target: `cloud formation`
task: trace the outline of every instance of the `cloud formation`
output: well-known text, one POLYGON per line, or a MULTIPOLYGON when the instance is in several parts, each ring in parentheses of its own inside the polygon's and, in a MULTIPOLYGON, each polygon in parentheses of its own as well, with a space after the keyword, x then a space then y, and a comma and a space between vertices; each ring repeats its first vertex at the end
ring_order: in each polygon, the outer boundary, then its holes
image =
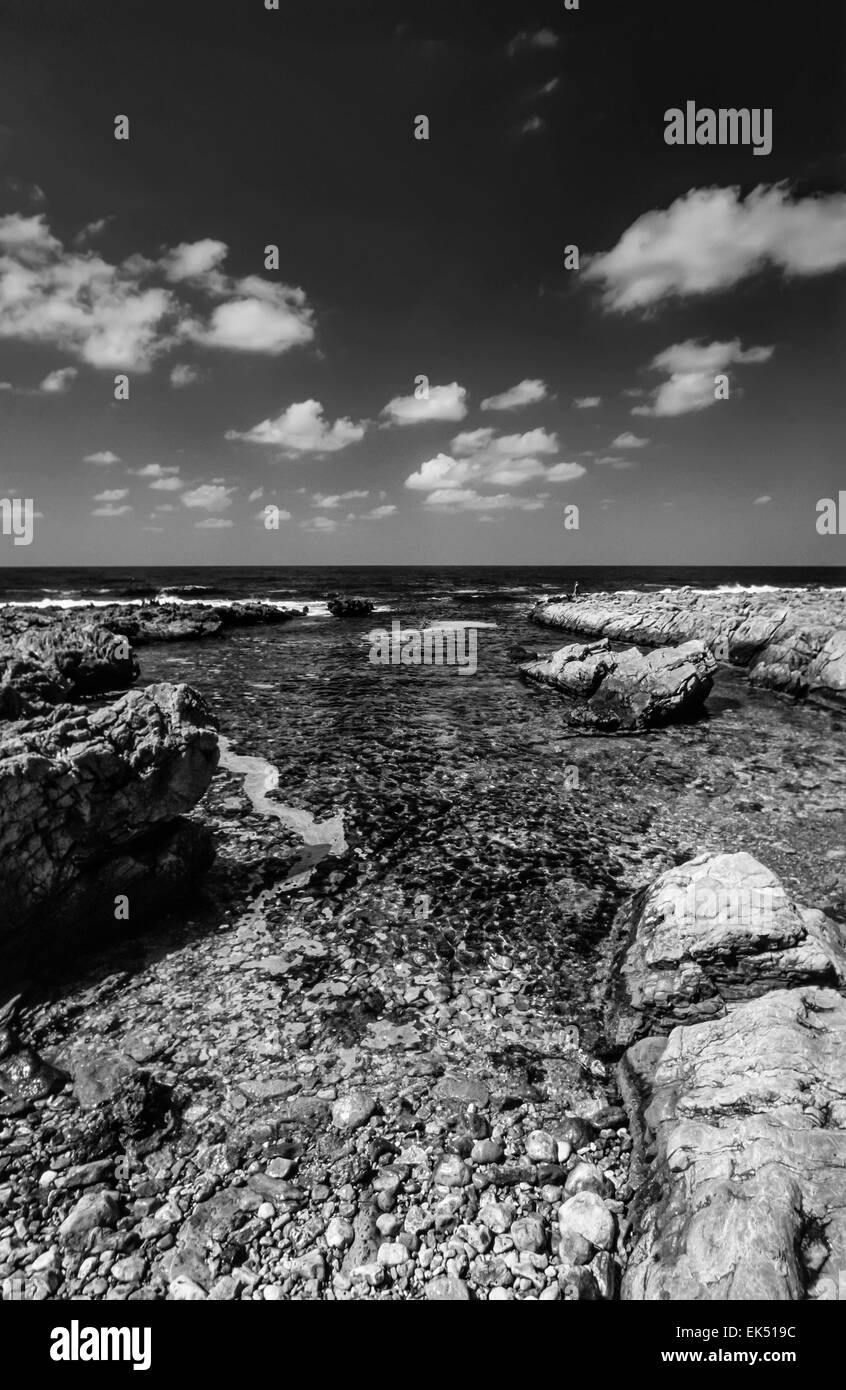
POLYGON ((513 435, 499 435, 490 427, 458 433, 452 441, 452 454, 441 453, 425 462, 405 480, 405 486, 412 490, 432 492, 448 489, 466 489, 467 484, 518 487, 529 480, 541 479, 559 482, 582 476, 586 471, 579 463, 546 463, 542 457, 557 453, 559 448, 557 436, 540 428, 513 435))
POLYGON ((365 425, 346 418, 340 418, 331 425, 324 419, 322 405, 318 400, 310 399, 293 404, 274 419, 266 419, 245 432, 227 431, 225 437, 229 440, 242 440, 249 443, 280 448, 289 458, 304 453, 320 453, 335 452, 361 440, 365 432, 365 425))
POLYGON ((676 416, 705 409, 717 402, 715 378, 733 364, 742 365, 756 365, 769 361, 775 349, 771 346, 743 349, 739 339, 704 344, 691 339, 671 346, 657 355, 650 364, 650 369, 665 373, 668 378, 652 391, 650 403, 633 407, 631 414, 658 417, 676 416))
POLYGON ((525 379, 502 393, 484 399, 481 403, 481 410, 505 411, 518 409, 546 398, 548 393, 546 383, 539 379, 525 379))
POLYGON ((722 292, 771 266, 790 278, 823 275, 846 265, 846 192, 793 199, 785 185, 758 186, 743 199, 737 187, 692 189, 664 210, 652 210, 637 218, 611 250, 591 257, 582 273, 586 281, 600 286, 604 306, 612 312, 648 310, 668 299, 722 292))
POLYGON ((428 387, 426 396, 419 398, 415 395, 392 398, 380 413, 393 424, 405 426, 432 421, 461 421, 467 415, 466 390, 455 381, 447 385, 428 387))

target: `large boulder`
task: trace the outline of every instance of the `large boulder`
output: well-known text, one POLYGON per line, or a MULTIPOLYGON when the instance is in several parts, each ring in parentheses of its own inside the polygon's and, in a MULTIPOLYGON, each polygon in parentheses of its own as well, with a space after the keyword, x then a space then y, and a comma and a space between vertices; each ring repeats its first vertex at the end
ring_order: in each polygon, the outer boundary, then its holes
POLYGON ((372 601, 361 597, 339 595, 334 593, 327 596, 327 606, 331 614, 336 617, 344 617, 365 615, 371 613, 375 606, 372 601))
POLYGON ((835 991, 808 987, 777 991, 734 1007, 723 1019, 674 1029, 664 1043, 640 1042, 626 1054, 619 1069, 621 1089, 632 1111, 642 1181, 631 1213, 622 1297, 628 1300, 759 1300, 838 1299, 846 1272, 846 1206, 843 1176, 846 1171, 846 1094, 843 1087, 846 1050, 846 1001, 835 991))
POLYGON ((616 1045, 627 1045, 637 1037, 723 1014, 732 1003, 775 989, 806 984, 837 985, 846 981, 846 932, 820 911, 799 906, 788 894, 777 875, 746 852, 697 857, 667 871, 623 908, 616 929, 622 935, 606 1016, 606 1031, 616 1045))
POLYGON ((642 654, 635 648, 613 652, 607 639, 595 643, 566 646, 548 658, 522 664, 519 671, 526 679, 551 685, 576 702, 567 712, 569 721, 604 732, 639 730, 662 726, 672 721, 691 717, 699 712, 711 688, 716 662, 705 644, 695 641, 642 654))
POLYGON ((218 761, 215 722, 200 696, 188 686, 161 684, 126 694, 107 707, 91 711, 62 706, 46 716, 8 726, 0 747, 0 897, 4 905, 0 945, 33 927, 62 919, 69 901, 87 887, 113 910, 114 877, 108 863, 122 857, 129 877, 137 881, 160 861, 170 864, 171 877, 180 861, 195 863, 203 857, 194 828, 181 828, 177 818, 194 806, 208 787, 218 761))

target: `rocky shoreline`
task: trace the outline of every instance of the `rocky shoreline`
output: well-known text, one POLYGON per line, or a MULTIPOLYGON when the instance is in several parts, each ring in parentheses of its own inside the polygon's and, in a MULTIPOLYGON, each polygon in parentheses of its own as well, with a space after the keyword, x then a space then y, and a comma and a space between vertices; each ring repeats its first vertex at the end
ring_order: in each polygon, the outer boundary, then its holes
POLYGON ((755 684, 835 709, 846 704, 846 592, 835 590, 774 590, 761 593, 714 591, 681 588, 657 592, 626 591, 554 598, 534 606, 529 621, 581 635, 653 646, 699 641, 708 645, 717 660, 744 667, 755 684))
MULTIPOLYGON (((161 683, 123 694, 139 670, 129 642, 218 635, 224 620, 192 612, 190 633, 178 604, 171 613, 108 612, 27 624, 7 609, 0 624, 0 821, 6 942, 60 940, 80 917, 112 933, 107 946, 41 984, 36 955, 29 978, 0 994, 0 1273, 4 1298, 549 1300, 835 1298, 846 1266, 846 1095, 844 1077, 846 942, 840 921, 796 901, 778 875, 739 846, 683 858, 628 894, 612 924, 596 989, 605 1036, 589 1042, 536 991, 531 952, 440 953, 433 925, 409 902, 385 903, 377 931, 363 925, 342 894, 362 849, 337 820, 273 809, 273 769, 225 749, 220 768, 215 718, 191 686, 161 683), (190 907, 163 950, 154 918, 188 888, 190 907), (306 893, 292 910, 285 897, 316 870, 335 886, 332 903, 306 893), (202 872, 226 907, 223 921, 203 907, 202 872)), ((553 687, 592 698, 616 673, 635 677, 625 711, 661 709, 666 694, 646 658, 651 703, 642 703, 644 665, 599 643, 553 662, 553 687)), ((793 668, 791 693, 836 690, 837 671, 813 685, 838 629, 807 640, 808 662, 793 668)), ((709 678, 713 633, 698 631, 696 658, 709 678)), ((620 690, 608 690, 602 719, 620 716, 620 690)), ((677 675, 685 656, 661 661, 677 675)), ((265 620, 248 604, 244 624, 265 620)))

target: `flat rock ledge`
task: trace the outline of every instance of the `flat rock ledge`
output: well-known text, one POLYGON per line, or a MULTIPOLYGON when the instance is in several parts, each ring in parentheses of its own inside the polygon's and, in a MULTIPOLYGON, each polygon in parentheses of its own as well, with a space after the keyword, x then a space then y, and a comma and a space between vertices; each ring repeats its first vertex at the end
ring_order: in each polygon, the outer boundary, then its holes
POLYGON ((775 590, 763 593, 703 591, 685 587, 658 592, 623 591, 554 599, 535 605, 529 620, 581 635, 660 646, 698 639, 709 646, 718 660, 747 668, 752 682, 835 709, 846 704, 846 592, 830 589, 805 591, 775 590))
POLYGON ((696 640, 643 655, 635 647, 613 652, 607 638, 594 643, 565 646, 549 657, 520 664, 519 670, 524 679, 552 686, 573 701, 566 711, 569 723, 603 732, 629 732, 659 727, 674 721, 691 718, 699 713, 712 686, 716 661, 703 643, 696 640))
POLYGON ((216 724, 200 696, 188 686, 162 684, 129 693, 105 708, 90 710, 61 705, 49 715, 6 725, 0 747, 0 893, 4 906, 0 946, 11 947, 40 923, 56 929, 85 901, 100 900, 114 917, 114 894, 123 891, 123 884, 161 873, 165 882, 173 882, 179 866, 195 865, 209 856, 199 828, 178 821, 206 791, 218 762, 216 724))
POLYGON ((621 937, 606 1013, 607 1035, 627 1048, 618 1066, 618 1084, 629 1117, 634 1149, 630 1179, 634 1192, 622 1240, 624 1269, 620 1295, 625 1299, 787 1300, 837 1298, 846 1267, 846 1024, 844 928, 819 911, 796 904, 773 872, 746 853, 698 857, 661 875, 650 888, 636 895, 615 926, 621 937))
POLYGON ((0 610, 0 662, 4 648, 14 646, 22 637, 27 644, 41 641, 35 634, 45 629, 59 635, 66 631, 74 634, 82 627, 94 625, 125 638, 137 646, 163 641, 193 640, 217 635, 231 627, 282 624, 307 614, 308 609, 282 608, 267 602, 246 600, 223 604, 200 602, 182 603, 151 601, 140 604, 119 603, 77 608, 71 611, 9 606, 0 610))

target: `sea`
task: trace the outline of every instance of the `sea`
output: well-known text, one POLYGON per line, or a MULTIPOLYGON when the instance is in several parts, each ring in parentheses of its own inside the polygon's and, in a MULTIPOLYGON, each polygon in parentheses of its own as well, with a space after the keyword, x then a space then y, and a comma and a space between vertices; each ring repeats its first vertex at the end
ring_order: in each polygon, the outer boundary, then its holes
POLYGON ((513 648, 546 655, 567 642, 566 635, 528 623, 530 606, 543 595, 604 590, 842 588, 843 571, 775 568, 475 567, 62 568, 0 571, 0 602, 44 606, 171 600, 187 604, 255 599, 309 612, 280 625, 228 628, 218 637, 140 647, 141 683, 187 682, 205 697, 235 762, 221 769, 197 814, 213 823, 219 854, 204 891, 204 930, 240 921, 259 885, 273 894, 272 920, 282 932, 287 912, 354 921, 364 940, 386 939, 385 950, 404 951, 464 967, 505 952, 525 970, 527 1006, 552 1010, 587 1036, 600 1036, 595 987, 612 919, 627 895, 693 854, 747 850, 780 873, 800 900, 846 915, 846 877, 831 868, 846 836, 846 749, 842 718, 751 687, 742 671, 720 668, 701 720, 645 734, 601 738, 574 731, 557 692, 521 681, 513 648), (465 622, 476 630, 475 672, 451 666, 378 665, 368 659, 373 628, 389 629, 394 619, 414 629, 465 622), (347 850, 343 858, 311 854, 309 874, 292 876, 290 824, 340 825, 347 850), (366 616, 338 621, 325 606, 332 592, 369 597, 376 611, 366 616), (250 806, 237 763, 266 770, 264 800, 250 806), (268 814, 268 800, 281 806, 279 823, 268 814))

